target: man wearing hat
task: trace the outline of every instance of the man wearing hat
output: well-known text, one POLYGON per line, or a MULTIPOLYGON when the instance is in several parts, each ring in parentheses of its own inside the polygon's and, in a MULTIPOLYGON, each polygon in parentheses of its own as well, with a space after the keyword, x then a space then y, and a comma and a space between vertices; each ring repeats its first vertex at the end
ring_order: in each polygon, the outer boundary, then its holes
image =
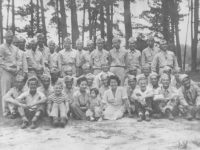
POLYGON ((104 49, 104 40, 102 38, 98 38, 100 39, 97 39, 97 49, 92 52, 90 58, 90 64, 93 69, 93 74, 96 75, 102 71, 101 65, 106 62, 108 62, 108 56, 109 52, 104 49))
POLYGON ((45 70, 44 69, 45 73, 49 73, 50 71, 51 68, 52 70, 52 59, 51 54, 49 48, 44 45, 45 39, 44 35, 43 33, 39 33, 36 35, 37 39, 37 44, 38 42, 37 50, 41 52, 43 56, 44 60, 45 70))
POLYGON ((77 51, 71 48, 71 44, 72 42, 70 38, 68 37, 67 36, 64 40, 64 49, 60 51, 59 50, 58 63, 58 67, 61 74, 61 78, 62 77, 64 76, 63 67, 66 66, 71 66, 73 71, 73 74, 76 74, 76 69, 75 67, 76 63, 76 59, 77 51))
POLYGON ((151 66, 152 71, 156 72, 156 69, 158 66, 159 70, 159 75, 162 75, 164 67, 167 66, 168 66, 172 69, 174 69, 178 67, 178 65, 176 57, 174 53, 170 51, 168 51, 168 45, 166 41, 164 40, 162 40, 160 44, 160 48, 161 50, 158 54, 157 53, 153 59, 151 66))
POLYGON ((83 56, 86 52, 87 51, 83 50, 83 44, 82 40, 78 39, 76 42, 77 53, 76 58, 76 74, 78 77, 82 75, 83 73, 82 69, 83 61, 83 56))
POLYGON ((136 67, 137 69, 137 73, 140 74, 141 72, 141 53, 140 51, 136 49, 136 42, 134 38, 132 36, 129 40, 129 44, 128 57, 128 67, 130 68, 132 65, 136 67))
POLYGON ((153 36, 148 36, 147 43, 148 45, 149 46, 142 51, 142 55, 141 62, 142 66, 145 66, 145 64, 149 64, 151 67, 151 64, 155 55, 160 52, 160 49, 159 48, 154 46, 155 41, 153 36))
POLYGON ((56 51, 56 47, 57 49, 55 42, 52 40, 51 39, 48 43, 48 46, 50 50, 52 61, 52 68, 58 68, 58 53, 56 51))
MULTIPOLYGON (((13 40, 13 34, 11 30, 8 30, 5 34, 5 38, 6 42, 0 45, 0 68, 2 68, 1 75, 1 91, 2 97, 6 94, 8 90, 9 90, 13 87, 14 79, 19 70, 19 67, 17 61, 17 47, 16 47, 12 44, 13 40)), ((7 102, 6 102, 2 100, 2 108, 3 114, 4 116, 8 115, 9 110, 8 109, 7 102)))
POLYGON ((16 104, 15 105, 16 99, 16 98, 24 92, 25 92, 25 89, 23 88, 25 84, 25 80, 24 80, 25 78, 23 76, 17 75, 15 79, 15 86, 12 88, 4 95, 3 100, 3 101, 8 102, 8 106, 10 113, 11 113, 9 117, 12 119, 15 119, 17 116, 18 108, 16 104))
POLYGON ((58 69, 56 68, 52 68, 50 72, 51 80, 51 86, 53 86, 58 82, 60 82, 64 79, 60 78, 59 77, 59 73, 60 73, 58 69))
POLYGON ((24 37, 20 36, 19 37, 18 42, 19 48, 20 50, 25 51, 26 51, 25 47, 26 41, 26 39, 24 37))
POLYGON ((195 118, 199 120, 200 120, 200 89, 196 84, 192 83, 188 75, 184 74, 180 76, 180 80, 182 85, 179 89, 179 101, 180 103, 179 108, 182 115, 186 117, 187 120, 193 120, 191 119, 195 118))
POLYGON ((26 51, 25 54, 28 66, 28 78, 33 77, 31 76, 36 76, 36 72, 35 72, 38 67, 38 66, 42 66, 44 70, 45 67, 44 62, 44 61, 42 53, 38 50, 37 49, 37 39, 31 39, 30 43, 31 47, 31 49, 26 51))
POLYGON ((83 64, 88 63, 90 63, 90 58, 91 54, 94 49, 94 44, 92 40, 88 40, 87 43, 87 49, 88 49, 85 53, 84 55, 83 53, 83 64))
POLYGON ((154 101, 162 113, 166 115, 167 116, 169 120, 175 120, 174 115, 178 115, 177 108, 178 98, 179 94, 178 90, 174 87, 170 86, 170 80, 171 82, 170 76, 166 75, 168 74, 163 74, 161 77, 161 84, 162 84, 156 91, 155 89, 154 101))
POLYGON ((126 49, 120 46, 121 42, 121 41, 118 37, 114 37, 112 41, 113 45, 114 48, 110 50, 109 54, 109 58, 110 68, 111 66, 110 71, 113 73, 118 76, 121 81, 121 85, 124 85, 124 83, 126 71, 125 71, 128 67, 128 54, 127 50, 124 50, 126 49))

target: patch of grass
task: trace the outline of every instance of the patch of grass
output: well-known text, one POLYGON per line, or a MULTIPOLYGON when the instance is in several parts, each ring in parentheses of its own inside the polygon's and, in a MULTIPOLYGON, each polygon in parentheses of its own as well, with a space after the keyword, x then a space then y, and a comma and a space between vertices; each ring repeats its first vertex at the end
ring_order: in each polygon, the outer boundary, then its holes
POLYGON ((195 138, 196 139, 191 142, 198 147, 200 147, 200 140, 198 140, 195 138))
POLYGON ((188 141, 182 141, 184 142, 179 142, 177 147, 179 148, 177 149, 187 149, 188 147, 188 141))

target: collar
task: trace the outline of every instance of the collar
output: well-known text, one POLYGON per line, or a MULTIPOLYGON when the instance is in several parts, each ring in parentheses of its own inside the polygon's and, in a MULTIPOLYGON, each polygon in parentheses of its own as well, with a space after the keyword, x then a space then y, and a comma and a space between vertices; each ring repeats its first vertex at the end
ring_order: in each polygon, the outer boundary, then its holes
POLYGON ((10 47, 13 45, 11 43, 10 45, 5 42, 5 46, 10 47))

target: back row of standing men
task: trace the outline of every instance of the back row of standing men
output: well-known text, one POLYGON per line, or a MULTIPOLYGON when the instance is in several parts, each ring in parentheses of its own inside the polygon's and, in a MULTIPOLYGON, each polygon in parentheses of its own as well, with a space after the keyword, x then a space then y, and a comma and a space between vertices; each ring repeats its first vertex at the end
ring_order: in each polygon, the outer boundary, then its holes
MULTIPOLYGON (((76 41, 76 46, 77 50, 72 49, 71 44, 72 42, 70 38, 66 37, 63 44, 64 45, 64 49, 57 53, 55 50, 56 48, 55 43, 52 39, 48 43, 48 48, 44 44, 44 35, 40 33, 33 39, 31 39, 30 43, 31 49, 26 51, 25 46, 26 40, 21 37, 17 37, 13 35, 12 31, 6 31, 5 38, 6 42, 0 46, 0 67, 2 68, 1 81, 1 88, 2 96, 4 96, 9 89, 13 87, 14 79, 17 75, 21 75, 27 78, 29 78, 33 76, 37 76, 36 73, 40 68, 48 75, 55 67, 60 71, 60 77, 64 77, 65 72, 71 67, 73 76, 79 77, 86 73, 82 71, 87 68, 91 69, 93 74, 96 75, 102 72, 102 66, 109 66, 111 72, 118 76, 121 81, 121 84, 124 85, 125 78, 130 69, 137 68, 137 74, 140 74, 142 68, 150 68, 154 72, 159 71, 157 72, 161 75, 165 66, 168 66, 172 69, 178 69, 178 64, 176 58, 173 52, 168 51, 168 46, 166 41, 161 41, 160 45, 160 49, 154 46, 154 37, 150 36, 147 41, 148 47, 141 52, 136 49, 136 42, 134 38, 129 38, 129 49, 127 50, 120 46, 121 42, 119 38, 114 37, 112 41, 113 45, 113 49, 109 51, 104 49, 104 40, 101 38, 97 40, 97 47, 98 48, 94 49, 93 41, 89 40, 87 43, 88 51, 83 50, 83 43, 80 39, 76 41)), ((8 114, 7 113, 4 102, 3 103, 3 107, 4 115, 8 114)))

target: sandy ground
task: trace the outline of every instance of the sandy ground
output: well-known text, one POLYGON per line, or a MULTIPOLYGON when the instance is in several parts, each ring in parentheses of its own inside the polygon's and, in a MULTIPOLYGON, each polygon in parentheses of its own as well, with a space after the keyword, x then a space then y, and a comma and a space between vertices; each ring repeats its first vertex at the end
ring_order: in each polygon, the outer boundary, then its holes
POLYGON ((44 123, 40 122, 40 127, 34 130, 28 129, 30 128, 24 130, 20 129, 21 122, 19 119, 13 125, 9 123, 9 128, 8 125, 8 121, 4 120, 4 124, 0 124, 0 150, 45 150, 53 150, 57 149, 62 150, 129 150, 168 150, 185 149, 200 150, 200 121, 193 121, 189 122, 183 119, 179 118, 174 121, 170 121, 166 119, 157 120, 153 120, 150 122, 144 122, 138 123, 135 118, 124 118, 120 120, 114 121, 93 122, 77 121, 71 120, 65 128, 55 128, 50 125, 46 117, 43 122, 44 123))

